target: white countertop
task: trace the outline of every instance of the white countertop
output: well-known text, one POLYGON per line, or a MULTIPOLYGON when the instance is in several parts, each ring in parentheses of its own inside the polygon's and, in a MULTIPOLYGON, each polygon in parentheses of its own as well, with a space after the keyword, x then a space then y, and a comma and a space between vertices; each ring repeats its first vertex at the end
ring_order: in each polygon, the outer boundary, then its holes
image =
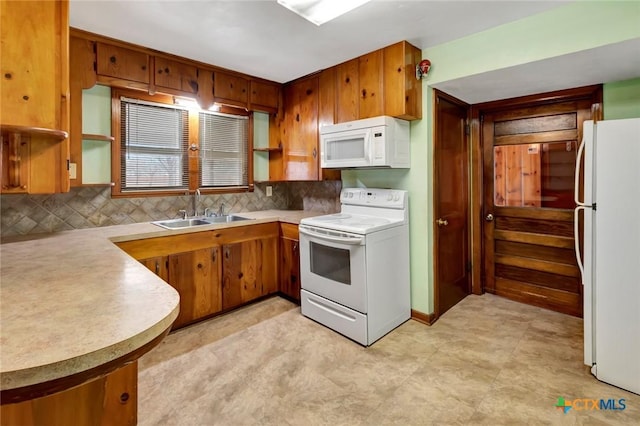
POLYGON ((0 244, 0 390, 13 389, 45 382, 79 373, 119 358, 136 350, 160 335, 173 323, 178 313, 179 296, 175 290, 113 244, 115 242, 277 221, 298 224, 301 218, 323 214, 316 212, 271 210, 236 214, 255 220, 212 225, 182 230, 166 230, 150 223, 144 223, 69 231, 59 233, 33 236, 30 240, 0 244))

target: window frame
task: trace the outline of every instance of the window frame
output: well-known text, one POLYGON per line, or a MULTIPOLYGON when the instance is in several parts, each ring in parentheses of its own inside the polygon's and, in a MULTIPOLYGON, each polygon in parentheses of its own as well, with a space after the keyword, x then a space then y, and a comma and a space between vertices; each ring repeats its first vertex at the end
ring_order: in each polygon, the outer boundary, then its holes
POLYGON ((111 197, 116 198, 130 198, 187 195, 193 193, 198 189, 204 194, 215 194, 253 192, 254 188, 253 171, 253 114, 243 109, 224 106, 218 108, 221 113, 248 117, 247 160, 247 186, 219 187, 200 187, 200 158, 199 119, 200 107, 188 108, 188 143, 189 147, 187 156, 188 162, 188 189, 171 190, 167 189, 151 190, 147 189, 138 191, 130 190, 122 191, 121 173, 122 169, 121 158, 121 144, 122 140, 121 129, 121 97, 131 98, 160 104, 175 105, 175 96, 160 94, 151 95, 140 91, 117 88, 112 88, 111 95, 111 107, 112 111, 111 128, 113 136, 111 170, 112 180, 111 197))

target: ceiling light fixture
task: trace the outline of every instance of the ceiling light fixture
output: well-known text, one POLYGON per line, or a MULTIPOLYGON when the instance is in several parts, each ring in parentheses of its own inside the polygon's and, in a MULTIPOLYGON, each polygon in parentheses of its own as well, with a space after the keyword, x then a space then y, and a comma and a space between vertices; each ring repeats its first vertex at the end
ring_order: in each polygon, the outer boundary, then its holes
POLYGON ((283 6, 311 22, 319 26, 348 12, 370 1, 371 0, 277 0, 277 3, 283 6))

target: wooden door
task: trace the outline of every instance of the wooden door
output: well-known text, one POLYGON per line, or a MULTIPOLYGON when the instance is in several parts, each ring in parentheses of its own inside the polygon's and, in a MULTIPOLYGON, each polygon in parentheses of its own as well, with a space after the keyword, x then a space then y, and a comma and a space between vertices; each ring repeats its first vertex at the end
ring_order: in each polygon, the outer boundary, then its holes
POLYGON ((167 282, 169 281, 168 268, 168 256, 158 256, 155 257, 144 259, 139 260, 143 265, 153 272, 162 279, 167 282))
POLYGON ((486 291, 526 303, 551 309, 576 316, 582 316, 582 288, 574 251, 573 210, 575 204, 573 199, 576 149, 582 135, 582 123, 590 118, 594 95, 592 89, 580 99, 572 99, 570 93, 554 96, 540 95, 541 101, 535 102, 529 97, 523 100, 524 105, 518 105, 517 100, 511 101, 511 105, 493 108, 481 113, 481 125, 484 165, 484 282, 486 291), (556 102, 548 102, 555 97, 556 102))
POLYGON ((435 91, 435 106, 434 146, 435 179, 434 192, 434 208, 435 222, 434 226, 435 266, 435 316, 441 315, 469 294, 470 290, 469 213, 469 189, 468 176, 469 164, 467 131, 468 105, 443 93, 435 91))
POLYGON ((169 283, 180 293, 180 312, 173 326, 174 329, 218 312, 222 309, 221 290, 221 274, 220 247, 213 247, 169 255, 169 283))
POLYGON ((226 310, 243 304, 267 294, 277 292, 277 258, 273 254, 278 252, 278 237, 271 237, 247 241, 223 246, 223 273, 222 308, 226 310))
POLYGON ((284 87, 284 116, 281 128, 283 144, 284 180, 318 180, 319 175, 318 124, 319 88, 318 76, 292 82, 284 87))
POLYGON ((300 262, 298 226, 284 223, 281 226, 282 236, 280 239, 280 279, 280 290, 282 293, 300 303, 300 290, 301 286, 300 279, 300 262))

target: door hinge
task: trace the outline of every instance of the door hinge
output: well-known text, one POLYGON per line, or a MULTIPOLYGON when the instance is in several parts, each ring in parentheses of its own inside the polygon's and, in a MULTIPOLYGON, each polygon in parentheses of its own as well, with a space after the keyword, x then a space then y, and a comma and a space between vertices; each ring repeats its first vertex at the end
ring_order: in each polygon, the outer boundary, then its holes
POLYGON ((70 171, 70 159, 67 159, 66 161, 66 165, 67 171, 70 171))

